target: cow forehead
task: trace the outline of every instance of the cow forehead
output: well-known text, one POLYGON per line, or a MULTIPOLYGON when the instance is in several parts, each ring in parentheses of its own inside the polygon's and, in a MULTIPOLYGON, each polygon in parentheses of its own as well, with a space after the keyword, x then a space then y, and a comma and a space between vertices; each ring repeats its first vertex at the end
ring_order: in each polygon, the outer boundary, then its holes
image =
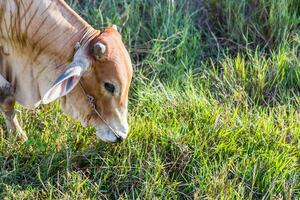
POLYGON ((104 44, 107 48, 105 49, 107 50, 104 61, 96 62, 96 65, 100 65, 103 66, 99 68, 106 69, 108 73, 120 73, 127 76, 129 81, 131 80, 132 74, 132 65, 130 57, 128 52, 121 38, 121 36, 118 31, 112 28, 106 28, 92 43, 92 45, 96 43, 96 42, 100 42, 104 44))

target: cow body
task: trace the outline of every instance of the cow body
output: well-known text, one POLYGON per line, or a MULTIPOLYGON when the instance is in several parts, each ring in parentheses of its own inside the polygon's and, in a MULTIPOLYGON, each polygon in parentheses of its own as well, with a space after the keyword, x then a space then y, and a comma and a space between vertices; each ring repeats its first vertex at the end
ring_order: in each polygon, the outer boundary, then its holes
MULTIPOLYGON (((100 68, 108 61, 116 65, 117 62, 122 63, 119 59, 111 61, 107 51, 105 61, 98 61, 91 55, 90 44, 97 37, 105 42, 108 39, 99 37, 100 32, 94 29, 82 19, 62 0, 0 0, 0 76, 0 98, 1 110, 6 116, 8 126, 12 126, 14 132, 16 128, 20 135, 25 135, 20 128, 13 111, 14 99, 23 106, 27 108, 35 108, 41 104, 45 95, 57 77, 67 69, 71 61, 78 59, 73 57, 75 45, 80 42, 84 45, 80 51, 82 55, 78 55, 81 60, 77 62, 81 64, 83 59, 87 61, 85 68, 100 68)), ((74 88, 63 95, 56 95, 55 99, 61 96, 63 108, 69 114, 83 123, 92 125, 96 127, 101 123, 94 115, 81 91, 74 84, 74 88), (75 99, 82 104, 81 107, 71 105, 75 99)), ((94 76, 96 82, 92 83, 86 82, 86 87, 89 88, 89 84, 100 84, 102 83, 97 76, 97 71, 93 71, 79 76, 94 76)), ((128 92, 128 88, 124 87, 124 94, 119 98, 127 98, 128 92)), ((108 37, 118 38, 117 34, 112 32, 108 37)), ((93 96, 103 98, 100 91, 93 96)), ((119 39, 115 43, 120 43, 122 51, 125 51, 119 39)), ((113 79, 122 80, 122 74, 113 79)), ((129 60, 128 52, 123 60, 129 60)), ((127 83, 131 81, 131 75, 129 72, 129 76, 127 83)), ((90 88, 93 92, 100 88, 90 88)), ((127 100, 125 105, 122 110, 127 109, 127 100)), ((131 63, 126 61, 127 65, 131 68, 131 63)), ((103 124, 99 129, 103 130, 103 124)), ((116 69, 121 69, 118 65, 116 69)), ((119 85, 123 81, 118 81, 119 85)), ((110 121, 109 116, 106 119, 110 121)), ((60 87, 64 87, 63 83, 60 87)), ((106 114, 104 110, 102 114, 106 114)))
POLYGON ((45 0, 44 1, 36 0, 32 1, 28 0, 1 0, 0 16, 1 22, 0 44, 1 48, 1 61, 0 72, 3 77, 10 82, 15 90, 15 99, 23 106, 29 108, 36 108, 40 103, 42 97, 49 88, 49 86, 54 80, 66 67, 68 63, 71 59, 74 51, 74 46, 76 42, 80 41, 87 29, 91 29, 91 27, 75 14, 70 11, 61 1, 45 0))

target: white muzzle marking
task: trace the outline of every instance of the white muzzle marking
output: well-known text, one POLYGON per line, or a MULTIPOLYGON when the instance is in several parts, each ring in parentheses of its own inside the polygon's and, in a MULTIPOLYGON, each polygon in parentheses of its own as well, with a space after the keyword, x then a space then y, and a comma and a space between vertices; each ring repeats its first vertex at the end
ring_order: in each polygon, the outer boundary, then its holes
POLYGON ((112 130, 111 128, 110 128, 105 124, 104 124, 100 126, 96 129, 96 134, 97 138, 103 140, 101 141, 113 143, 124 140, 127 138, 129 130, 128 125, 124 126, 125 127, 121 126, 123 128, 117 128, 119 127, 112 126, 113 129, 117 134, 119 137, 119 139, 116 135, 112 130))

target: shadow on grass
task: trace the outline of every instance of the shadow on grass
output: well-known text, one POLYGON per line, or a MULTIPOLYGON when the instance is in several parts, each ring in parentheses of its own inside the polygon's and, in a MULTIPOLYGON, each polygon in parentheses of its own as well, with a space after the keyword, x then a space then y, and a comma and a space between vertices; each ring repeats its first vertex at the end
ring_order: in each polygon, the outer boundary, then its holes
MULTIPOLYGON (((71 148, 58 151, 40 152, 37 150, 32 150, 32 147, 24 144, 14 153, 3 153, 0 156, 1 167, 0 178, 0 199, 23 191, 32 191, 36 192, 38 196, 43 195, 47 197, 52 195, 61 197, 70 196, 81 191, 88 190, 91 195, 103 195, 109 191, 111 186, 108 185, 115 179, 114 167, 109 165, 109 156, 113 157, 116 156, 114 151, 107 152, 107 146, 104 144, 100 144, 96 147, 87 149, 81 152, 72 150, 71 148), (85 189, 80 188, 84 185, 85 189)), ((111 147, 111 149, 117 148, 119 147, 111 147)))

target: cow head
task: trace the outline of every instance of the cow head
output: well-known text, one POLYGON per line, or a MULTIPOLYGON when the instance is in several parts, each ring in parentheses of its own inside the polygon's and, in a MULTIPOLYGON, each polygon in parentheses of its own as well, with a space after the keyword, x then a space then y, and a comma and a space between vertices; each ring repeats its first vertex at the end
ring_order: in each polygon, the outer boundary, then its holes
POLYGON ((132 76, 132 66, 128 51, 126 49, 116 28, 111 27, 105 29, 105 31, 85 45, 79 48, 73 57, 73 61, 61 75, 57 79, 49 91, 48 90, 43 99, 43 103, 47 103, 61 97, 61 104, 64 111, 72 117, 79 120, 84 125, 93 125, 96 129, 96 134, 99 139, 108 142, 116 142, 126 138, 129 130, 127 119, 127 114, 128 94, 132 76), (93 96, 95 100, 94 104, 97 111, 101 115, 102 120, 98 115, 90 106, 87 99, 87 94, 93 96))

